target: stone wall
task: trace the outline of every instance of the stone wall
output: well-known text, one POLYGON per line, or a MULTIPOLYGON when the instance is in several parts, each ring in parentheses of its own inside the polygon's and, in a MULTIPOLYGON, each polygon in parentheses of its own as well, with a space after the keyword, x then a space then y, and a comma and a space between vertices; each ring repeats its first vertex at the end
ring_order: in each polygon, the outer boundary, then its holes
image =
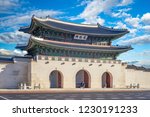
POLYGON ((0 63, 0 89, 15 89, 19 87, 20 83, 29 82, 27 81, 28 79, 28 66, 29 68, 28 63, 30 62, 24 61, 26 59, 23 59, 23 61, 17 60, 13 63, 14 62, 10 63, 0 63))
POLYGON ((150 72, 142 70, 131 69, 127 69, 125 70, 126 74, 125 78, 126 84, 127 87, 131 87, 134 88, 135 86, 135 89, 138 84, 139 86, 139 88, 150 88, 150 72))
POLYGON ((20 83, 26 83, 31 86, 33 90, 36 87, 40 87, 40 89, 50 89, 50 75, 54 70, 59 71, 62 77, 62 87, 65 89, 72 89, 76 88, 76 77, 77 73, 81 70, 83 70, 88 73, 89 79, 89 88, 98 89, 102 89, 102 77, 105 72, 109 73, 109 74, 112 79, 112 88, 150 88, 150 72, 142 70, 131 69, 127 69, 127 64, 121 62, 121 61, 113 60, 109 60, 87 59, 75 58, 55 57, 40 56, 35 60, 30 61, 29 59, 15 59, 15 61, 11 63, 0 63, 0 89, 16 89, 20 83))
POLYGON ((83 70, 87 71, 89 73, 90 81, 90 88, 102 88, 102 75, 106 72, 107 72, 112 75, 113 81, 113 88, 125 88, 125 69, 126 65, 122 64, 121 61, 116 61, 110 60, 104 61, 106 60, 89 59, 85 59, 77 58, 76 59, 68 58, 68 59, 61 57, 61 59, 58 57, 46 57, 42 56, 36 61, 32 61, 31 66, 31 72, 32 86, 40 84, 41 88, 44 89, 49 89, 50 85, 50 82, 49 77, 51 72, 55 70, 59 71, 62 74, 63 78, 63 88, 75 88, 75 84, 76 75, 78 71, 83 70))

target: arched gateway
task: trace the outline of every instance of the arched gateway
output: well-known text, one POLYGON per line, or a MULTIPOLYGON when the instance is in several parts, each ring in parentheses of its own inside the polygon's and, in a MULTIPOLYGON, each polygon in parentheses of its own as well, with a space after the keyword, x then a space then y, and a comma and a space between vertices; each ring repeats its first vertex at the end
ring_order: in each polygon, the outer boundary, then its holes
POLYGON ((49 77, 50 83, 50 88, 61 88, 64 86, 62 84, 63 80, 62 75, 60 71, 55 70, 51 72, 49 77))
POLYGON ((111 73, 107 72, 105 72, 104 74, 103 72, 102 79, 102 88, 112 88, 113 86, 113 79, 111 73))
POLYGON ((81 84, 82 83, 84 83, 84 88, 90 88, 90 75, 87 71, 83 70, 81 70, 77 72, 76 77, 76 88, 78 88, 82 87, 81 84))

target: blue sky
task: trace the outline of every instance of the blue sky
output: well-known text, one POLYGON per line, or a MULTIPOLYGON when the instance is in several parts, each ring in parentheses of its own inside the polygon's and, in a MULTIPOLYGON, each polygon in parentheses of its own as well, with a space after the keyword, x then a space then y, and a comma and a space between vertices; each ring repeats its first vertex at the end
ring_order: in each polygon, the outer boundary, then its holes
POLYGON ((149 4, 150 6, 150 0, 0 0, 0 54, 7 52, 8 53, 13 53, 13 54, 17 53, 23 54, 20 51, 15 49, 16 43, 27 43, 30 35, 17 31, 20 27, 29 25, 33 14, 39 17, 45 17, 48 15, 55 18, 66 21, 77 23, 94 24, 99 23, 105 26, 117 28, 127 28, 130 32, 130 33, 118 39, 113 42, 114 45, 118 44, 121 45, 131 45, 134 49, 125 53, 121 54, 118 59, 128 62, 136 61, 136 65, 143 65, 147 66, 150 65, 150 9, 149 4))

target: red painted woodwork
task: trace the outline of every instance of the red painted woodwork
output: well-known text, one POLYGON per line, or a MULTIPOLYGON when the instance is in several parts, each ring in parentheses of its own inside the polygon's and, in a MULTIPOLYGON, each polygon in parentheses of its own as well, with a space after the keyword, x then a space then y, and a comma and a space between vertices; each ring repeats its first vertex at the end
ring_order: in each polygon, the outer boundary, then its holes
POLYGON ((109 88, 111 87, 110 75, 107 73, 106 74, 106 87, 109 88))
POLYGON ((89 88, 89 77, 87 72, 85 70, 84 73, 84 78, 85 88, 89 88))
POLYGON ((63 87, 61 86, 62 82, 61 75, 58 71, 58 88, 59 88, 63 87))

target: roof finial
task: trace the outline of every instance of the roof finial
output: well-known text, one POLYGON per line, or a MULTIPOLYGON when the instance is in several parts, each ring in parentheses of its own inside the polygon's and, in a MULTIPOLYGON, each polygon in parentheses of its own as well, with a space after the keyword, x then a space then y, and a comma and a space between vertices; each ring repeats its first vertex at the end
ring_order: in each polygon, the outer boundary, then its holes
POLYGON ((100 27, 102 26, 98 23, 97 22, 98 27, 100 27))
POLYGON ((36 16, 33 14, 32 17, 33 18, 36 16))
POLYGON ((47 14, 46 18, 50 18, 49 14, 48 16, 47 14))

